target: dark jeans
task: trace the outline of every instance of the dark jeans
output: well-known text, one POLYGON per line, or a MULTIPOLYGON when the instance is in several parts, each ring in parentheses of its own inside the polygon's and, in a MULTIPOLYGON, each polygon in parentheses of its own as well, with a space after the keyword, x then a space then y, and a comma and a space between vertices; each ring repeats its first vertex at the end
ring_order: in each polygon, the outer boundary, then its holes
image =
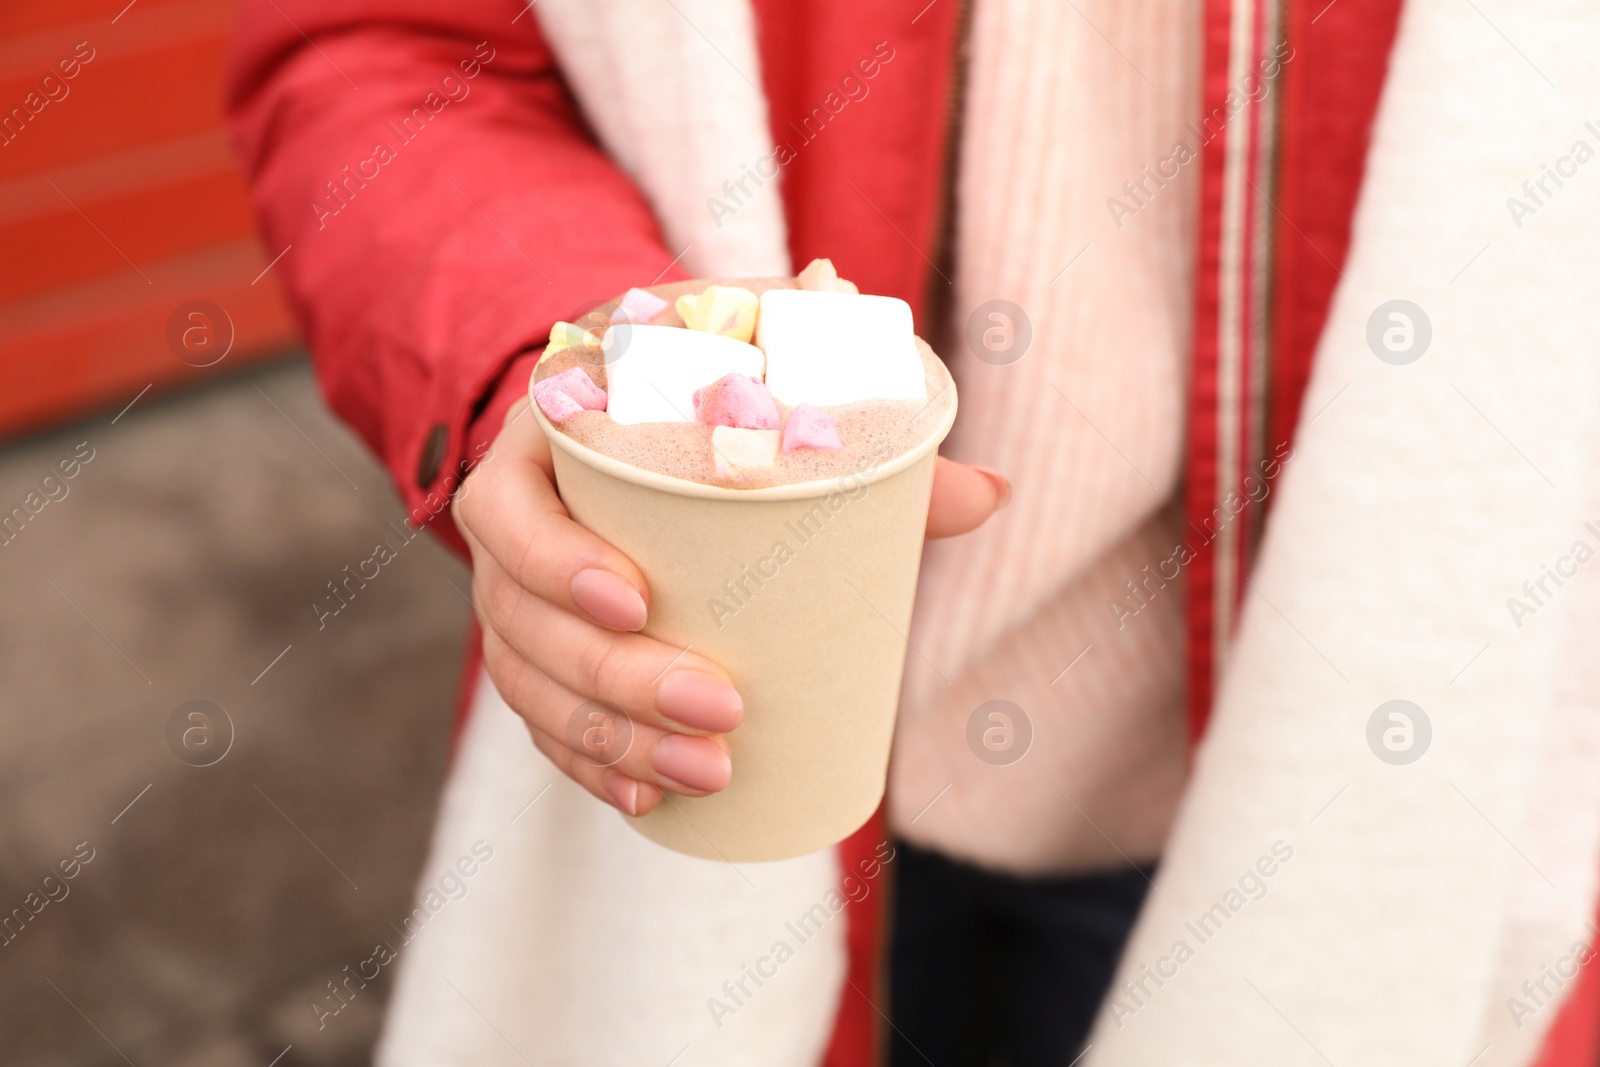
POLYGON ((1079 1052, 1147 891, 1149 870, 1131 869, 1087 877, 1024 879, 988 872, 899 842, 891 965, 891 1066, 901 1067, 1066 1067, 1079 1052))

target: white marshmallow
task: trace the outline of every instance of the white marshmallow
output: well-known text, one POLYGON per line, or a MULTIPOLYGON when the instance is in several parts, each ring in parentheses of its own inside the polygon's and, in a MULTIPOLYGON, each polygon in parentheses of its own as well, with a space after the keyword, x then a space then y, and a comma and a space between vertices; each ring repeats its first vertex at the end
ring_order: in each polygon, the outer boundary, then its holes
POLYGON ((769 468, 775 465, 781 438, 780 431, 739 428, 718 425, 712 429, 711 442, 717 472, 724 476, 735 476, 746 469, 769 468))
POLYGON ((773 288, 761 295, 755 342, 766 352, 766 383, 775 400, 792 407, 804 403, 820 407, 873 399, 921 399, 927 396, 923 364, 914 336, 911 310, 907 302, 891 297, 773 288))
POLYGON ((619 424, 654 422, 694 422, 693 393, 732 372, 760 379, 764 371, 764 357, 757 347, 722 335, 668 326, 617 324, 606 329, 602 343, 607 371, 608 415, 619 424))

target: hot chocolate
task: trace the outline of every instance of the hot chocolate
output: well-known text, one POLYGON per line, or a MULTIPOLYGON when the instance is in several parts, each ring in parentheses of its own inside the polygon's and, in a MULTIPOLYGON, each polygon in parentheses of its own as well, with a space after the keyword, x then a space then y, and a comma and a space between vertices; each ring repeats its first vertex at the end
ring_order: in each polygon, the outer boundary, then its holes
POLYGON ((586 314, 581 324, 557 324, 551 347, 535 372, 534 391, 547 418, 574 441, 634 467, 681 479, 731 488, 757 488, 834 478, 866 471, 917 447, 944 424, 955 399, 950 374, 926 343, 910 334, 910 312, 901 302, 833 290, 804 289, 802 278, 764 278, 719 282, 693 281, 633 291, 586 314), (686 398, 629 361, 673 359, 688 341, 707 346, 708 352, 685 352, 683 359, 701 361, 706 377, 686 398), (858 350, 838 363, 844 383, 812 380, 806 351, 788 352, 801 345, 828 347, 853 343, 858 350), (868 329, 882 330, 884 337, 831 338, 830 325, 849 329, 859 321, 853 303, 876 300, 899 308, 866 306, 868 329), (636 370, 644 381, 623 409, 621 373, 636 370), (881 357, 899 361, 890 374, 866 373, 860 362, 881 357), (766 329, 762 316, 801 320, 792 331, 785 323, 766 329), (901 310, 905 337, 895 336, 896 322, 878 323, 901 310), (695 319, 703 306, 711 312, 694 331, 682 312, 695 319), (807 403, 805 395, 843 403, 807 403), (850 397, 879 390, 896 395, 850 397), (775 290, 804 295, 769 298, 775 290), (685 331, 682 337, 661 334, 664 330, 685 331))

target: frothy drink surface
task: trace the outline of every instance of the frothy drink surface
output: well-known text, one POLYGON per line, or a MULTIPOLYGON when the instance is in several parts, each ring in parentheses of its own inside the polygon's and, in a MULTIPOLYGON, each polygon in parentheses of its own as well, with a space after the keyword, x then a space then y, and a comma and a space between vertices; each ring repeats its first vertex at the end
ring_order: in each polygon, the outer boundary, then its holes
MULTIPOLYGON (((779 453, 773 466, 741 469, 731 474, 719 473, 711 445, 712 427, 696 422, 617 423, 604 411, 582 411, 566 419, 556 428, 584 446, 640 469, 695 482, 732 488, 756 488, 834 478, 869 472, 925 442, 943 423, 955 398, 950 373, 928 345, 917 338, 928 395, 918 400, 871 400, 821 408, 835 419, 843 450, 803 448, 779 453)), ((702 280, 653 287, 650 291, 669 301, 668 307, 649 320, 652 325, 683 327, 683 320, 670 304, 679 295, 700 293, 708 284, 735 285, 758 294, 772 288, 798 288, 794 279, 768 278, 714 282, 702 280)), ((608 388, 604 354, 599 346, 579 345, 549 355, 534 372, 536 383, 577 366, 583 369, 600 389, 608 388)), ((580 326, 603 333, 615 308, 615 300, 586 315, 580 326)), ((776 406, 785 423, 792 409, 780 403, 776 406)))

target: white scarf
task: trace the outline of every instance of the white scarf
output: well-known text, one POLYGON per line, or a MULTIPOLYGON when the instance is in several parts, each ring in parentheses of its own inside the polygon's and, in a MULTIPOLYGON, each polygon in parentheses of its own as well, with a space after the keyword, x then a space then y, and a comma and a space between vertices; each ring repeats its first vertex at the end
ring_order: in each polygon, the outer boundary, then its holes
POLYGON ((1598 549, 1600 422, 1600 304, 1600 163, 1581 170, 1518 227, 1506 202, 1581 139, 1600 149, 1586 121, 1600 117, 1600 73, 1586 55, 1600 35, 1600 9, 1573 1, 1529 8, 1415 0, 1406 5, 1376 126, 1349 257, 1317 355, 1292 462, 1281 487, 1211 727, 1160 871, 1093 1039, 1092 1065, 1310 1063, 1497 1067, 1530 1063, 1572 983, 1546 980, 1544 967, 1567 970, 1594 914, 1600 823, 1599 565, 1582 568, 1518 626, 1507 603, 1581 540, 1598 549), (1432 344, 1418 362, 1396 367, 1376 359, 1366 337, 1375 308, 1398 297, 1417 303, 1432 321, 1432 344), (1368 747, 1368 718, 1394 698, 1417 703, 1431 720, 1432 742, 1416 763, 1390 766, 1368 747), (1293 859, 1273 865, 1260 900, 1240 879, 1281 841, 1293 859), (1220 902, 1222 928, 1202 943, 1195 924, 1220 902), (1182 940, 1195 954, 1179 965, 1173 948, 1182 940))

